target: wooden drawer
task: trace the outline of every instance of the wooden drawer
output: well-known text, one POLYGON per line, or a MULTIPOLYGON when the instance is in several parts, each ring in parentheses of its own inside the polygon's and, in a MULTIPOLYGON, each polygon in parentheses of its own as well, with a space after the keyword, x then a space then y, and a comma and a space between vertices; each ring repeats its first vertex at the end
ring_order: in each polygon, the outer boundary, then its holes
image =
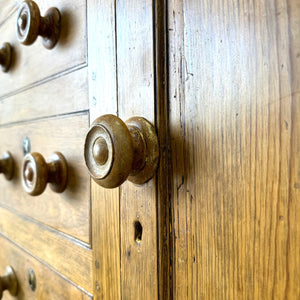
POLYGON ((16 167, 15 171, 15 175, 12 181, 6 181, 1 175, 0 186, 0 205, 7 208, 19 214, 27 216, 37 221, 76 238, 90 245, 90 179, 84 163, 83 148, 84 137, 88 128, 89 118, 87 112, 66 117, 46 119, 9 126, 0 127, 1 145, 0 152, 10 151, 14 158, 16 167), (21 168, 24 154, 23 153, 22 141, 25 137, 29 138, 31 146, 31 152, 38 152, 42 154, 46 160, 53 152, 58 151, 64 155, 67 161, 69 170, 68 175, 69 179, 67 189, 61 194, 55 193, 47 186, 46 190, 39 196, 34 197, 27 194, 23 189, 21 182, 21 168))
MULTIPOLYGON (((83 299, 85 300, 92 299, 91 295, 78 288, 76 285, 62 277, 45 265, 26 253, 3 237, 0 235, 0 243, 1 247, 0 256, 0 271, 1 276, 4 275, 6 266, 10 265, 15 271, 18 281, 19 286, 17 299, 35 299, 55 300, 83 299), (36 287, 35 292, 31 290, 28 280, 28 272, 30 268, 34 270, 36 281, 36 287)), ((17 298, 11 296, 8 291, 5 291, 2 299, 7 300, 17 298)))
POLYGON ((43 17, 48 8, 53 6, 58 8, 62 16, 61 33, 58 43, 53 50, 46 49, 42 44, 40 36, 31 46, 25 46, 19 43, 16 34, 16 27, 17 9, 12 13, 12 3, 16 1, 4 1, 8 4, 1 4, 2 11, 7 11, 7 16, 6 21, 0 20, 0 30, 1 42, 9 42, 13 46, 14 52, 14 57, 11 68, 8 73, 0 72, 0 97, 3 97, 34 86, 50 78, 59 76, 63 72, 70 72, 70 70, 81 68, 86 65, 86 53, 87 49, 86 32, 86 0, 80 0, 76 1, 68 0, 36 0, 43 17))
POLYGON ((10 0, 12 1, 1 1, 0 4, 0 25, 2 25, 5 21, 13 12, 17 10, 18 6, 20 1, 16 1, 10 0))
POLYGON ((0 108, 1 112, 0 125, 28 120, 32 120, 57 115, 62 115, 79 111, 87 111, 89 107, 88 104, 88 91, 87 68, 83 68, 81 69, 67 74, 63 76, 36 86, 21 93, 11 95, 4 99, 0 99, 0 108))

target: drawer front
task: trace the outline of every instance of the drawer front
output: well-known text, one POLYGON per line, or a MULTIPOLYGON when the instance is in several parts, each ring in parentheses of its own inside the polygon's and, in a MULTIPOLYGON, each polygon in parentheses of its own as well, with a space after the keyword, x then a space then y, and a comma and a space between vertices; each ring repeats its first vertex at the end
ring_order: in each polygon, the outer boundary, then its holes
POLYGON ((43 45, 40 36, 31 46, 24 46, 18 41, 16 33, 17 10, 9 14, 11 10, 7 6, 8 16, 4 22, 0 23, 0 30, 1 42, 9 42, 13 47, 13 59, 11 67, 8 73, 4 73, 0 72, 0 98, 28 88, 38 84, 50 78, 59 76, 63 72, 68 72, 71 70, 80 68, 86 65, 86 53, 87 49, 86 44, 86 1, 82 0, 75 1, 67 0, 62 1, 58 0, 48 1, 50 0, 36 0, 42 17, 50 7, 57 7, 61 14, 61 32, 59 40, 56 46, 51 50, 46 49, 43 45))
POLYGON ((1 174, 0 187, 0 205, 7 208, 19 214, 27 216, 37 221, 76 238, 86 243, 90 244, 90 179, 84 163, 83 154, 83 142, 88 126, 89 119, 87 112, 66 117, 46 119, 9 126, 0 127, 0 134, 2 142, 0 152, 10 151, 14 158, 16 167, 14 176, 12 181, 7 181, 1 174), (47 160, 53 152, 59 151, 63 154, 67 161, 68 167, 68 182, 66 190, 62 193, 56 193, 51 190, 48 184, 44 192, 38 196, 31 196, 26 193, 21 184, 21 169, 24 156, 22 143, 26 137, 30 142, 30 152, 39 152, 47 160))
POLYGON ((21 93, 15 94, 0 100, 0 109, 1 111, 0 126, 5 124, 12 123, 57 115, 63 115, 80 111, 87 111, 89 107, 88 104, 88 91, 87 68, 82 68, 82 69, 69 73, 64 76, 59 77, 36 86, 21 93))
MULTIPOLYGON (((62 277, 31 256, 24 252, 19 248, 11 243, 0 235, 0 243, 1 247, 0 256, 0 276, 4 275, 6 266, 11 266, 14 270, 16 274, 18 282, 18 299, 35 299, 56 300, 83 299, 85 300, 92 299, 92 296, 78 288, 76 285, 66 280, 62 277), (36 286, 34 292, 30 287, 28 274, 30 269, 34 270, 36 286)), ((11 296, 8 291, 4 291, 2 300, 17 299, 11 296)))
POLYGON ((3 24, 8 17, 17 10, 18 6, 20 1, 1 1, 0 4, 0 25, 3 24))

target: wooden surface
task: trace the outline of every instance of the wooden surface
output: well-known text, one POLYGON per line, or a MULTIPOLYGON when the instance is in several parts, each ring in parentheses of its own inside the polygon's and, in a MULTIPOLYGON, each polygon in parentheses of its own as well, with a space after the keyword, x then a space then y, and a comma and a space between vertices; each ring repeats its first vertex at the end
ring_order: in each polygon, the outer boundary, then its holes
POLYGON ((174 299, 300 299, 300 233, 299 229, 300 205, 299 183, 300 179, 299 150, 299 44, 300 12, 299 1, 294 0, 286 1, 185 1, 170 1, 168 6, 169 62, 170 131, 172 142, 172 155, 173 181, 172 204, 174 244, 173 253, 174 299))
POLYGON ((31 220, 10 210, 4 208, 0 208, 0 228, 1 234, 9 239, 36 258, 43 261, 49 266, 61 274, 91 293, 93 285, 91 281, 92 277, 92 254, 91 249, 66 235, 60 234, 46 226, 42 226, 38 223, 31 220))
POLYGON ((1 1, 0 4, 0 27, 5 21, 5 20, 17 10, 20 2, 22 2, 19 0, 14 0, 10 1, 1 1))
MULTIPOLYGON (((14 49, 14 58, 9 72, 5 74, 0 73, 0 97, 6 96, 13 93, 19 92, 46 81, 52 77, 67 70, 74 70, 86 65, 87 56, 86 27, 86 1, 82 0, 76 2, 69 0, 62 1, 58 0, 52 0, 51 3, 47 0, 37 0, 36 2, 39 6, 42 17, 50 5, 56 7, 60 10, 62 18, 62 29, 59 41, 55 48, 51 50, 45 49, 39 37, 33 45, 25 46, 18 42, 16 34, 16 25, 17 11, 10 15, 0 26, 1 41, 6 41, 11 43, 14 49)), ((6 1, 8 6, 10 1, 6 1)))
MULTIPOLYGON (((89 72, 89 90, 90 120, 91 124, 95 119, 101 115, 110 113, 117 114, 117 95, 116 86, 117 82, 116 73, 115 26, 115 0, 88 0, 87 4, 88 10, 88 42, 89 54, 88 58, 89 72)), ((93 251, 93 279, 94 295, 95 299, 121 299, 120 278, 120 233, 119 202, 119 189, 104 189, 92 181, 91 185, 92 203, 92 229, 93 251)))
MULTIPOLYGON (((90 105, 91 122, 97 117, 106 113, 119 114, 123 121, 132 116, 139 116, 146 117, 153 123, 155 119, 154 110, 153 18, 151 1, 136 1, 132 3, 128 1, 88 1, 88 20, 97 16, 97 20, 89 29, 89 48, 93 55, 89 55, 90 105)), ((129 299, 134 298, 157 299, 158 295, 157 256, 156 184, 154 179, 147 184, 138 187, 128 182, 124 183, 120 189, 106 190, 92 183, 93 219, 93 250, 95 267, 94 280, 95 295, 96 299, 129 299), (140 244, 136 242, 134 224, 139 220, 143 228, 142 240, 140 244)))
POLYGON ((6 290, 3 295, 3 300, 15 299, 26 300, 30 299, 47 300, 54 300, 61 299, 59 300, 80 299, 85 300, 92 299, 91 295, 84 292, 76 286, 52 270, 47 266, 43 264, 17 247, 1 236, 0 237, 1 250, 0 253, 0 269, 1 275, 4 274, 6 265, 11 265, 16 273, 19 285, 18 296, 13 298, 6 290), (28 271, 30 267, 34 270, 36 277, 36 290, 32 291, 28 283, 28 271))
POLYGON ((57 76, 52 80, 36 86, 21 93, 15 94, 8 97, 0 98, 0 108, 1 112, 0 125, 13 123, 30 120, 34 120, 46 117, 73 113, 79 111, 84 111, 89 109, 88 100, 88 91, 87 68, 83 68, 75 72, 68 73, 63 76, 57 76))
POLYGON ((83 143, 88 126, 88 116, 86 113, 65 117, 48 119, 8 126, 0 127, 0 133, 2 140, 0 148, 0 153, 9 150, 14 157, 16 166, 15 175, 12 181, 6 181, 2 174, 0 182, 0 206, 6 207, 23 214, 40 222, 79 239, 89 244, 91 243, 90 238, 90 179, 85 166, 83 152, 83 143), (59 194, 53 192, 48 185, 42 195, 35 197, 29 195, 24 191, 21 181, 21 168, 24 156, 23 149, 23 139, 27 137, 30 139, 31 147, 31 152, 39 152, 47 159, 54 151, 60 151, 66 158, 69 168, 69 176, 67 188, 63 193, 59 194))
MULTIPOLYGON (((153 124, 155 119, 154 74, 153 15, 153 2, 148 0, 137 0, 135 1, 117 1, 116 9, 117 37, 117 57, 118 103, 119 115, 124 121, 130 117, 135 116, 144 117, 153 124)), ((127 181, 120 188, 120 217, 121 261, 121 290, 123 299, 158 299, 157 248, 157 216, 156 179, 152 178, 148 183, 138 186, 127 181), (142 230, 141 242, 137 242, 135 231, 137 222, 141 223, 142 230)))

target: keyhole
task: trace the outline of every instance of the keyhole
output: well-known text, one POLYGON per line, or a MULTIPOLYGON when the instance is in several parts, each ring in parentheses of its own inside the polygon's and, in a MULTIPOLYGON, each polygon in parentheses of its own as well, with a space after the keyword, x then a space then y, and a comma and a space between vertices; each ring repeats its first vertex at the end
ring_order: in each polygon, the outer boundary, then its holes
POLYGON ((143 228, 140 222, 139 221, 135 221, 134 224, 135 234, 134 238, 136 243, 139 244, 141 243, 142 239, 143 228))

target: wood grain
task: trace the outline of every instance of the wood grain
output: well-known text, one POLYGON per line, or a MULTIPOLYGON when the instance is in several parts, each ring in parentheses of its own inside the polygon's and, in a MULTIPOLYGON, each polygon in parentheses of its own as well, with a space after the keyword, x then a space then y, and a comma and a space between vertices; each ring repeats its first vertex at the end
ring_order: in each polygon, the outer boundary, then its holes
MULTIPOLYGON (((116 71, 115 24, 115 0, 87 0, 88 14, 88 20, 89 24, 88 29, 88 44, 89 54, 88 58, 89 70, 89 89, 90 119, 91 123, 98 117, 104 114, 117 114, 117 92, 116 88, 117 84, 116 71)), ((116 300, 121 299, 120 278, 120 246, 119 189, 108 190, 101 187, 92 181, 91 187, 92 199, 92 230, 93 252, 93 281, 94 295, 95 299, 112 299, 116 300)))
POLYGON ((173 252, 174 299, 299 299, 300 292, 299 187, 299 24, 300 7, 297 1, 184 1, 169 1, 168 10, 169 29, 170 111, 170 129, 172 144, 173 190, 172 196, 174 245, 173 252))
POLYGON ((165 176, 172 173, 172 165, 170 151, 169 118, 168 80, 168 36, 167 31, 168 27, 167 18, 167 0, 153 2, 154 8, 154 22, 155 26, 154 31, 155 61, 155 95, 157 132, 160 146, 160 158, 157 181, 158 185, 157 190, 157 195, 158 199, 157 204, 158 232, 158 265, 159 299, 173 299, 172 256, 173 247, 172 246, 173 240, 171 228, 172 220, 170 209, 172 201, 170 197, 172 187, 171 182, 172 176, 165 176))
POLYGON ((79 111, 88 110, 88 91, 87 68, 84 68, 79 70, 54 79, 45 83, 11 96, 0 100, 0 108, 1 112, 0 125, 46 117, 71 113, 79 111))
MULTIPOLYGON (((17 299, 23 300, 28 299, 40 299, 55 300, 59 299, 63 300, 76 299, 92 299, 92 296, 78 288, 75 284, 65 279, 45 265, 35 259, 30 255, 24 252, 18 247, 12 244, 6 239, 0 236, 1 251, 0 252, 0 271, 2 275, 7 265, 11 265, 15 270, 18 281, 19 287, 17 299), (29 267, 33 269, 35 273, 37 282, 35 291, 31 291, 28 281, 28 273, 29 267)), ((6 290, 3 296, 3 300, 16 299, 16 297, 12 297, 6 290)))
MULTIPOLYGON (((2 97, 16 91, 33 85, 38 82, 47 80, 50 77, 66 70, 80 66, 86 65, 86 53, 87 49, 86 34, 86 0, 75 1, 68 0, 64 1, 57 0, 53 0, 50 5, 56 7, 60 10, 62 18, 62 29, 59 41, 54 49, 50 50, 45 49, 41 42, 40 37, 32 46, 25 46, 20 44, 17 39, 15 30, 17 14, 16 10, 0 27, 0 33, 2 41, 9 41, 12 45, 14 49, 14 57, 9 73, 5 74, 0 73, 0 96, 2 97)), ((39 6, 42 16, 49 7, 49 1, 45 0, 37 0, 36 2, 39 6)))
POLYGON ((5 22, 7 18, 17 10, 20 2, 19 0, 14 0, 16 1, 1 1, 0 4, 0 26, 5 22))
MULTIPOLYGON (((139 1, 116 1, 116 7, 117 55, 118 101, 119 115, 124 121, 128 118, 134 116, 144 117, 154 124, 155 116, 154 79, 153 10, 152 1, 145 0, 139 1)), ((121 290, 123 299, 158 299, 157 238, 157 213, 156 182, 155 178, 144 185, 138 186, 126 181, 120 188, 120 217, 121 251, 121 290), (142 227, 141 242, 137 241, 135 235, 135 225, 139 221, 142 227)))
POLYGON ((30 123, 23 123, 11 126, 0 127, 1 140, 0 153, 9 150, 12 154, 15 160, 16 166, 14 180, 7 182, 1 175, 0 186, 0 205, 4 207, 8 207, 19 213, 23 214, 40 222, 79 239, 90 244, 90 179, 84 163, 83 152, 83 141, 88 128, 88 114, 80 114, 67 117, 54 118, 37 121, 30 123), (23 139, 27 137, 30 139, 31 147, 31 152, 40 152, 47 159, 54 151, 60 151, 65 157, 67 161, 69 169, 69 178, 67 188, 62 194, 54 193, 48 186, 42 195, 35 197, 28 195, 23 189, 21 182, 21 169, 23 158, 23 139))

